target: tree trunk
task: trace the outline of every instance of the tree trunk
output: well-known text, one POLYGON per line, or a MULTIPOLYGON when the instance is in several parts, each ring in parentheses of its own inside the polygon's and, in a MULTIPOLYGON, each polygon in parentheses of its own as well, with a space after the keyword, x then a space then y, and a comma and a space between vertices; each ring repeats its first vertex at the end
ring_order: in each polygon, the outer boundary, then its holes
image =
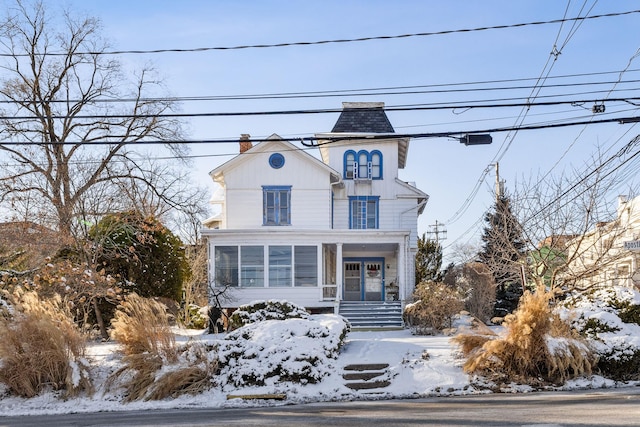
POLYGON ((96 321, 100 330, 101 335, 104 340, 110 339, 109 338, 109 336, 105 326, 101 311, 98 305, 97 300, 95 297, 92 302, 93 303, 94 311, 96 317, 96 321))

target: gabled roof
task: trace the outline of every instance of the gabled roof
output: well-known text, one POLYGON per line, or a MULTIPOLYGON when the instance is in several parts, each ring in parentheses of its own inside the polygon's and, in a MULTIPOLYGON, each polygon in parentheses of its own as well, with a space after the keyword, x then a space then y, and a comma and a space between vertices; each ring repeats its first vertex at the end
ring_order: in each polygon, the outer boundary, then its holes
POLYGON ((362 103, 354 103, 344 102, 343 109, 338 119, 331 132, 336 133, 393 133, 395 132, 384 110, 384 103, 380 102, 362 103))
POLYGON ((341 177, 339 173, 315 157, 297 147, 289 142, 284 140, 278 134, 273 134, 266 140, 254 146, 248 150, 238 155, 209 172, 209 174, 217 183, 225 172, 234 168, 238 165, 251 159, 255 154, 267 152, 283 151, 284 150, 293 153, 307 161, 313 165, 326 171, 330 176, 330 183, 335 184, 341 182, 341 177))
POLYGON ((396 196, 400 199, 407 198, 414 198, 417 200, 418 214, 422 214, 427 203, 429 199, 429 195, 419 189, 413 184, 403 181, 396 177, 396 183, 397 183, 406 190, 409 192, 407 193, 400 193, 396 196))

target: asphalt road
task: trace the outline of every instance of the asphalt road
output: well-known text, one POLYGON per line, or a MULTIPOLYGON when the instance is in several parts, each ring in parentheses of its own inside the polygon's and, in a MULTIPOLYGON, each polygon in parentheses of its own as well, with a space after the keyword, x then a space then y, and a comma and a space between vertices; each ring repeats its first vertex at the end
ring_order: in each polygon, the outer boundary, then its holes
POLYGON ((640 386, 621 389, 515 394, 494 394, 475 396, 432 398, 407 400, 345 402, 234 409, 193 409, 142 411, 11 417, 0 417, 0 426, 44 426, 49 427, 66 426, 276 426, 280 427, 341 426, 503 426, 549 427, 554 426, 640 426, 640 386))

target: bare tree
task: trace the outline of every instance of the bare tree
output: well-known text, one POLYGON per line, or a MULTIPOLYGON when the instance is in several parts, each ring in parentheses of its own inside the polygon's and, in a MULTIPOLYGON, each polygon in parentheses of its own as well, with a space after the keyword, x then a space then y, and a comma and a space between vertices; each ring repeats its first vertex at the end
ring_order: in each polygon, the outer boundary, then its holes
POLYGON ((165 115, 175 111, 176 105, 162 96, 164 88, 151 68, 144 68, 134 76, 125 76, 121 64, 107 53, 108 44, 101 37, 99 20, 90 17, 78 18, 65 10, 58 21, 51 19, 41 0, 32 4, 22 0, 17 0, 0 26, 0 45, 5 55, 0 67, 0 98, 4 106, 0 123, 0 202, 18 208, 28 200, 31 213, 55 227, 66 240, 81 234, 104 213, 147 204, 146 208, 164 209, 195 205, 199 194, 185 185, 184 176, 171 166, 149 160, 139 149, 147 141, 165 142, 162 146, 177 158, 184 154, 183 145, 174 143, 182 138, 181 122, 165 115))
MULTIPOLYGON (((634 237, 628 217, 611 201, 616 195, 616 189, 623 188, 626 193, 633 193, 634 179, 640 157, 640 137, 635 137, 617 152, 609 155, 599 152, 585 169, 553 178, 547 176, 529 181, 521 186, 514 198, 527 246, 527 278, 530 283, 564 293, 574 290, 583 291, 591 287, 608 283, 617 277, 605 277, 604 272, 611 271, 618 276, 618 264, 630 255, 622 249, 624 236, 634 237)), ((626 203, 626 198, 621 198, 620 204, 626 203)), ((625 272, 629 276, 634 272, 625 272)))

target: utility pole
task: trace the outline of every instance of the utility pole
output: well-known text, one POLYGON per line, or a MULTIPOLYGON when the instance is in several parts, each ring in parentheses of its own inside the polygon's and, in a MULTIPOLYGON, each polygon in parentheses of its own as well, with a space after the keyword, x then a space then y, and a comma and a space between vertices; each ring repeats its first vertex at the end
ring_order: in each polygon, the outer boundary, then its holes
POLYGON ((497 161, 495 164, 495 173, 496 177, 495 184, 495 190, 496 204, 498 204, 504 195, 504 181, 500 181, 499 170, 499 164, 497 161))
POLYGON ((446 240, 447 236, 447 231, 444 227, 444 224, 440 223, 439 223, 436 219, 435 224, 428 226, 433 230, 427 232, 427 235, 429 235, 431 240, 435 240, 438 245, 439 245, 441 240, 446 240), (435 239, 431 238, 431 236, 434 236, 435 234, 435 239), (442 237, 439 236, 442 235, 442 237))

